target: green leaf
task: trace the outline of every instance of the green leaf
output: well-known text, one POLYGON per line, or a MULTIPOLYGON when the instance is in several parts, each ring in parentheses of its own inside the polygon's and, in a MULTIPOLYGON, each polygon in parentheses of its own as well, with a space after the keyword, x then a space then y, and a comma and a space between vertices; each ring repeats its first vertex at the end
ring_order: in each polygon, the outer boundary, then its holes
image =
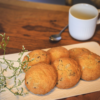
POLYGON ((4 32, 4 36, 5 38, 5 34, 4 32))
POLYGON ((22 83, 19 79, 18 84, 19 87, 22 83))
POLYGON ((9 90, 13 89, 15 86, 14 84, 13 86, 9 88, 9 90))
POLYGON ((12 66, 15 64, 12 62, 11 65, 12 66))
POLYGON ((23 92, 23 88, 21 88, 21 95, 23 92))
POLYGON ((2 70, 7 71, 7 67, 4 69, 2 70))
POLYGON ((21 59, 19 57, 17 61, 20 62, 21 59))
POLYGON ((1 33, 0 36, 4 37, 3 36, 1 33))
POLYGON ((29 59, 30 58, 28 54, 26 55, 29 59))
POLYGON ((10 79, 14 77, 14 75, 13 75, 9 77, 6 78, 10 79))
POLYGON ((22 47, 23 52, 25 49, 24 44, 22 47))
POLYGON ((33 61, 35 59, 33 58, 29 61, 33 61))
POLYGON ((17 92, 15 92, 14 95, 19 95, 19 93, 17 92))
POLYGON ((9 41, 9 37, 7 37, 8 42, 9 41))

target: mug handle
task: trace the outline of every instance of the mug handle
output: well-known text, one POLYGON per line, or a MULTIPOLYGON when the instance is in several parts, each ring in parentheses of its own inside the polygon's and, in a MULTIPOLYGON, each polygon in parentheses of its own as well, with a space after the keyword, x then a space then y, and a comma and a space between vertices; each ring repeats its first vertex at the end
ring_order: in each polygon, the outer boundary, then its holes
MULTIPOLYGON (((100 17, 97 21, 97 24, 100 24, 100 17)), ((98 9, 99 15, 100 13, 100 9, 98 9)))

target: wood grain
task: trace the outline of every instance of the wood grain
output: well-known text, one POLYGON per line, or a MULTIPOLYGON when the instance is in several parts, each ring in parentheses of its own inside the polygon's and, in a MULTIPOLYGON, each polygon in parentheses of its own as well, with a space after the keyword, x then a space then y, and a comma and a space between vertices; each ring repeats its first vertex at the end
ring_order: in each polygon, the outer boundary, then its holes
MULTIPOLYGON (((87 42, 87 41, 78 41, 73 39, 69 34, 69 32, 67 28, 65 31, 62 35, 62 40, 58 42, 54 43, 53 43, 49 41, 49 37, 54 34, 58 34, 60 30, 68 24, 68 11, 69 7, 54 5, 42 4, 31 3, 23 2, 22 4, 22 1, 15 0, 11 2, 11 0, 9 0, 7 3, 7 0, 0 0, 0 33, 6 33, 6 37, 8 37, 9 35, 10 39, 8 46, 7 44, 6 54, 20 52, 22 48, 22 45, 24 45, 26 49, 30 51, 36 49, 40 49, 49 48, 57 46, 60 46, 74 44, 78 43, 87 42), (34 7, 32 7, 32 4, 33 4, 34 7)), ((85 95, 63 99, 61 100, 85 100, 99 100, 100 98, 100 92, 96 92, 94 93, 93 93, 85 95)), ((94 37, 89 40, 88 41, 95 41, 99 43, 100 45, 100 25, 97 25, 96 31, 94 37)), ((1 51, 0 49, 0 55, 4 54, 3 53, 2 49, 1 51)), ((0 40, 1 42, 1 38, 0 36, 0 40)))
MULTIPOLYGON (((72 39, 70 35, 69 34, 68 29, 65 30, 62 35, 62 40, 56 43, 52 43, 49 41, 49 37, 53 34, 58 34, 61 29, 66 25, 68 24, 68 12, 55 11, 51 11, 38 9, 15 6, 1 3, 0 4, 0 33, 6 33, 6 36, 9 36, 10 38, 9 44, 8 44, 6 53, 11 53, 20 52, 22 47, 22 45, 24 45, 26 49, 30 50, 39 49, 47 48, 64 45, 68 45, 82 42, 83 41, 79 41, 72 39)), ((98 25, 97 28, 96 32, 93 38, 88 41, 95 41, 99 43, 100 43, 100 25, 98 25)), ((3 53, 1 52, 0 52, 1 55, 3 53)))
POLYGON ((69 8, 69 6, 63 5, 58 5, 45 3, 33 2, 29 2, 22 0, 0 0, 0 3, 2 3, 11 5, 23 7, 30 8, 41 9, 46 10, 44 9, 49 10, 58 11, 62 11, 67 12, 69 8))
POLYGON ((68 32, 67 28, 66 30, 63 34, 62 41, 59 42, 54 44, 49 41, 49 39, 50 35, 54 34, 58 34, 61 29, 66 25, 68 24, 68 19, 67 21, 68 15, 68 13, 67 12, 55 11, 42 10, 30 8, 21 7, 13 6, 5 4, 1 4, 0 2, 0 13, 3 13, 0 16, 0 33, 5 33, 7 34, 5 35, 10 37, 10 41, 8 46, 7 47, 7 52, 5 53, 13 53, 21 51, 21 48, 23 44, 28 50, 39 49, 51 47, 68 44, 71 44, 66 41, 70 39, 72 39, 71 38, 68 33, 68 32))

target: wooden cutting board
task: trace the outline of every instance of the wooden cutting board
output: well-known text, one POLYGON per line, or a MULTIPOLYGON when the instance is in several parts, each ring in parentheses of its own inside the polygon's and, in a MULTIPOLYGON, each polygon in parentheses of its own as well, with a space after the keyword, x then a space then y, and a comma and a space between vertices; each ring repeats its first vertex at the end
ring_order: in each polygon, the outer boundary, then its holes
MULTIPOLYGON (((67 97, 76 96, 76 95, 85 94, 97 91, 100 91, 100 78, 96 79, 98 80, 92 81, 88 81, 80 80, 78 84, 72 88, 68 89, 59 89, 55 87, 54 89, 45 95, 39 96, 41 95, 36 95, 32 93, 30 93, 27 95, 23 97, 24 96, 15 96, 7 90, 5 91, 7 92, 0 93, 0 100, 52 100, 59 99, 67 97)), ((65 45, 64 47, 68 49, 70 49, 76 47, 84 47, 99 55, 100 55, 100 45, 98 43, 94 42, 87 42, 78 44, 70 45, 65 45)), ((10 54, 6 55, 7 60, 8 59, 12 59, 14 60, 18 59, 19 56, 17 52, 16 54, 10 54)), ((29 52, 27 52, 23 55, 25 55, 29 52)), ((49 48, 48 49, 44 49, 44 50, 48 50, 49 48)), ((1 56, 0 56, 1 59, 3 57, 1 56)), ((24 83, 23 86, 24 87, 25 87, 24 83)))

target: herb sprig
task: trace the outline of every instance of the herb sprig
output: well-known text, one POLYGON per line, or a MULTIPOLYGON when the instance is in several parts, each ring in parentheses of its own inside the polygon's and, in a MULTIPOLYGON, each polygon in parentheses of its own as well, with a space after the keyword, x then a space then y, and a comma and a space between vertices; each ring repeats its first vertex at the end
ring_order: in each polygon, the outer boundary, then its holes
POLYGON ((9 43, 9 37, 6 38, 5 36, 5 32, 3 35, 1 33, 0 35, 2 38, 2 40, 0 44, 0 49, 3 49, 4 53, 3 57, 1 58, 0 59, 0 93, 3 92, 5 92, 7 88, 11 93, 15 94, 13 95, 18 95, 22 96, 27 94, 29 92, 25 92, 23 87, 20 86, 22 85, 24 81, 24 77, 23 79, 18 79, 18 77, 24 73, 22 67, 23 66, 25 66, 26 69, 29 61, 30 63, 29 58, 29 57, 27 54, 28 60, 26 60, 23 62, 21 61, 23 54, 28 50, 25 50, 24 46, 22 46, 22 50, 19 54, 19 57, 17 61, 6 59, 5 56, 7 44, 9 43), (12 71, 13 74, 11 76, 7 76, 3 73, 8 72, 8 70, 12 71), (13 80, 13 85, 9 87, 7 83, 7 80, 13 80), (18 62, 18 66, 14 66, 15 61, 17 64, 18 62), (5 65, 5 67, 2 66, 5 65))

